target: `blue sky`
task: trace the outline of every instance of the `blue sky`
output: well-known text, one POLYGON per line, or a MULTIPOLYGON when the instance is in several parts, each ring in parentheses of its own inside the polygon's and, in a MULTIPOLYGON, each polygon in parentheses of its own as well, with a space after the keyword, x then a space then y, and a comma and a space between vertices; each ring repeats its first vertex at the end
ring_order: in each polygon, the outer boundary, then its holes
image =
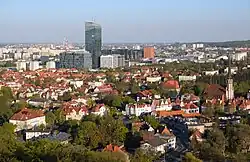
POLYGON ((0 0, 0 42, 62 42, 65 36, 71 42, 84 42, 84 21, 94 19, 103 26, 103 43, 118 42, 171 42, 210 41, 239 40, 246 39, 250 39, 250 0, 0 0))

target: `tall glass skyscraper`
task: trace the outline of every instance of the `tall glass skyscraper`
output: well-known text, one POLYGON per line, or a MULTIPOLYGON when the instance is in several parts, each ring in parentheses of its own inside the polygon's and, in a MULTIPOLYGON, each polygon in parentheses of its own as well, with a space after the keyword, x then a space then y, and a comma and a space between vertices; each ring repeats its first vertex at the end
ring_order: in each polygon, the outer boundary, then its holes
POLYGON ((85 22, 85 49, 91 53, 92 55, 92 68, 99 68, 100 66, 101 47, 102 45, 102 29, 100 25, 93 22, 85 22))

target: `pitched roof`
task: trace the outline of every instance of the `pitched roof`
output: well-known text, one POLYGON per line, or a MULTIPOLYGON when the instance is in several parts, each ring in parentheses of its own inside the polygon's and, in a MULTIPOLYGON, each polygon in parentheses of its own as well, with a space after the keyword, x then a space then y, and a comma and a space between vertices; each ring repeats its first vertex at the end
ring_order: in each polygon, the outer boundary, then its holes
POLYGON ((184 111, 182 110, 178 110, 174 111, 157 111, 158 116, 160 117, 175 116, 184 114, 184 111))
POLYGON ((162 85, 164 88, 173 89, 179 89, 180 88, 179 84, 177 80, 169 80, 167 81, 162 83, 162 85))
POLYGON ((207 86, 205 90, 204 91, 204 95, 207 97, 216 97, 220 96, 225 95, 226 91, 227 90, 223 87, 217 84, 210 84, 212 85, 207 86))
POLYGON ((199 107, 193 103, 189 102, 191 103, 187 103, 181 108, 188 109, 195 109, 199 107))
POLYGON ((21 110, 13 115, 10 119, 11 120, 16 120, 23 121, 36 118, 39 117, 45 116, 43 111, 41 110, 36 110, 25 108, 21 110))
POLYGON ((168 128, 165 127, 161 133, 163 135, 172 135, 168 128))
POLYGON ((166 142, 157 136, 154 136, 154 138, 150 139, 147 141, 145 142, 147 143, 154 147, 160 146, 166 143, 166 142))
POLYGON ((106 146, 103 151, 116 152, 121 151, 120 147, 119 147, 115 145, 110 144, 106 146))

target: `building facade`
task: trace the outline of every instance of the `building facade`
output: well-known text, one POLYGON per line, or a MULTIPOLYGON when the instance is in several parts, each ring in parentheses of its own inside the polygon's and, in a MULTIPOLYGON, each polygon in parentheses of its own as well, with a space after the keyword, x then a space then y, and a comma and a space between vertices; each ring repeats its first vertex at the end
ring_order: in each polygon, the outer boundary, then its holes
POLYGON ((61 53, 59 57, 60 61, 60 67, 63 68, 75 68, 79 69, 80 68, 84 68, 89 69, 87 68, 92 68, 92 56, 89 52, 83 51, 69 51, 61 53))
POLYGON ((125 66, 125 57, 122 55, 115 54, 113 55, 102 55, 100 58, 100 67, 103 68, 114 68, 121 67, 125 66))
POLYGON ((93 22, 85 22, 85 49, 92 54, 92 68, 94 68, 95 69, 100 67, 100 58, 101 54, 102 40, 102 29, 100 25, 93 22))
POLYGON ((31 129, 35 127, 37 127, 41 125, 46 125, 45 116, 43 112, 44 111, 39 110, 35 110, 25 108, 20 111, 16 113, 10 118, 9 123, 11 123, 16 126, 16 127, 15 131, 19 131, 25 129, 31 129))
POLYGON ((29 65, 30 70, 33 71, 34 71, 40 68, 39 66, 39 62, 37 61, 31 61, 29 65))
POLYGON ((142 58, 143 58, 143 50, 141 49, 103 49, 102 52, 102 54, 106 55, 119 54, 124 56, 125 60, 138 60, 142 58))
POLYGON ((154 47, 144 47, 144 58, 154 58, 155 54, 155 50, 154 47))
POLYGON ((18 71, 22 70, 26 71, 27 69, 27 65, 25 61, 19 61, 17 62, 16 63, 16 67, 18 71))
POLYGON ((46 62, 46 67, 47 69, 51 69, 56 68, 56 64, 55 61, 50 61, 46 62))

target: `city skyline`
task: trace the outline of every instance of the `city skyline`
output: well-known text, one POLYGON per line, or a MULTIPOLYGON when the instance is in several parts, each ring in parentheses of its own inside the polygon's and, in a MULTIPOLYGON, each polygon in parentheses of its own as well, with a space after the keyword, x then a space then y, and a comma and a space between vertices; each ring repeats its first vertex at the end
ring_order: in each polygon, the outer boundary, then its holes
POLYGON ((194 0, 186 2, 184 0, 172 1, 165 1, 161 0, 155 1, 139 0, 135 2, 130 0, 118 3, 110 0, 104 2, 94 1, 74 1, 74 3, 65 0, 61 1, 56 0, 52 2, 47 0, 35 2, 28 0, 24 3, 16 0, 6 1, 1 2, 0 11, 0 19, 2 20, 0 24, 0 43, 55 43, 62 42, 65 36, 71 43, 85 43, 84 25, 85 21, 93 19, 103 27, 103 43, 144 43, 153 42, 151 43, 194 42, 200 41, 204 42, 219 41, 242 40, 250 39, 250 31, 248 30, 250 26, 250 2, 247 0, 243 0, 239 2, 232 0, 222 0, 218 2, 214 0, 205 2, 194 0))

